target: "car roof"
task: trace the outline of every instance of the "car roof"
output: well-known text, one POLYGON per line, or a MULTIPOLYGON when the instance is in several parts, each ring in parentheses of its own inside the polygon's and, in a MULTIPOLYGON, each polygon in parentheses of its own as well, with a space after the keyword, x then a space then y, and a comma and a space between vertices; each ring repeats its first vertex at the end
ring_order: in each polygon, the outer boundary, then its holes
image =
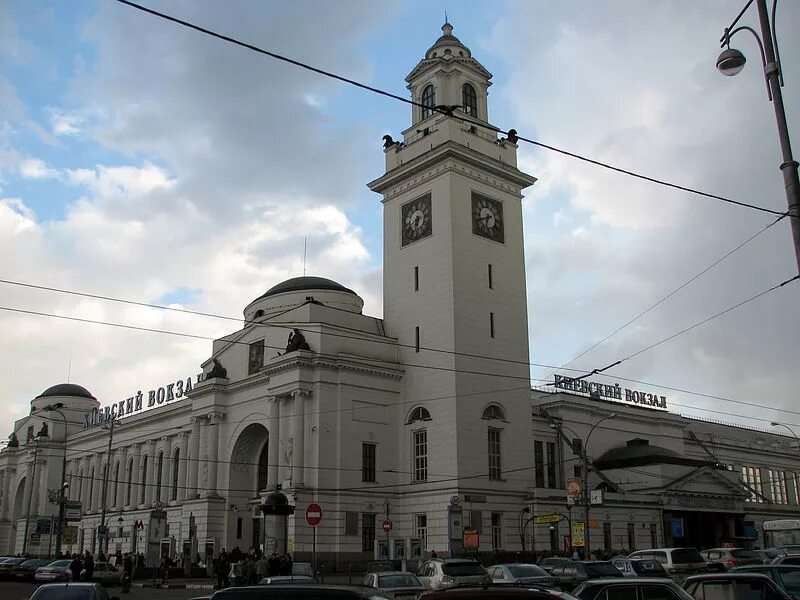
POLYGON ((690 576, 686 580, 686 582, 695 581, 716 580, 737 579, 758 578, 773 581, 768 577, 759 573, 751 573, 731 571, 729 572, 703 574, 690 576))
POLYGON ((500 564, 495 564, 488 567, 487 568, 497 567, 501 567, 524 566, 533 566, 537 567, 539 566, 534 563, 498 563, 500 564))
POLYGON ((378 572, 371 572, 367 574, 371 574, 381 576, 385 575, 387 576, 410 575, 416 576, 415 574, 407 571, 380 571, 378 572))
POLYGON ((501 585, 465 586, 456 586, 434 590, 428 590, 422 593, 418 598, 428 598, 441 596, 446 598, 461 597, 478 597, 482 598, 513 597, 529 597, 533 594, 541 594, 548 598, 561 598, 561 593, 553 590, 551 588, 526 585, 501 585))
POLYGON ((94 582, 62 582, 58 583, 54 583, 44 584, 38 587, 43 588, 55 588, 78 587, 82 588, 89 587, 94 587, 100 584, 94 582))
POLYGON ((774 569, 783 570, 796 570, 800 569, 800 565, 792 564, 776 563, 778 564, 763 564, 743 565, 734 568, 734 571, 745 571, 768 570, 774 569))
POLYGON ((271 596, 280 594, 283 591, 295 595, 300 591, 305 589, 312 590, 314 595, 324 594, 325 591, 340 592, 351 592, 357 595, 362 596, 366 594, 373 595, 380 592, 370 587, 345 585, 308 583, 308 588, 303 584, 279 583, 267 586, 230 587, 218 590, 213 594, 213 597, 235 596, 237 593, 246 596, 256 595, 271 596))

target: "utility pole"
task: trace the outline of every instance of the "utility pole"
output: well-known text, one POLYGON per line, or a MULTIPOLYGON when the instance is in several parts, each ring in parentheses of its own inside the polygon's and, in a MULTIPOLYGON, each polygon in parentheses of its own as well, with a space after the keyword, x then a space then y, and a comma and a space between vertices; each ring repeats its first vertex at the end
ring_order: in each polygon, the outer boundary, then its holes
POLYGON ((106 468, 104 474, 102 497, 101 522, 100 551, 107 552, 108 533, 107 526, 105 522, 106 518, 107 504, 107 489, 111 466, 111 453, 115 419, 109 421, 109 437, 106 461, 106 468))
POLYGON ((590 560, 590 526, 589 522, 590 502, 589 479, 588 457, 586 450, 586 446, 585 442, 582 446, 583 476, 582 485, 585 509, 584 540, 585 560, 590 560))

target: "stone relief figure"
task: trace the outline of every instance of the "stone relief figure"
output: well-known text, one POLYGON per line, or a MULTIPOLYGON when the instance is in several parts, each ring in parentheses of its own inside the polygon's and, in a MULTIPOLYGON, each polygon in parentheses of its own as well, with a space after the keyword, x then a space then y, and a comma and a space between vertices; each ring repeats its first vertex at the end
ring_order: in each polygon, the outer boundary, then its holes
POLYGON ((303 334, 295 327, 292 332, 289 335, 285 353, 297 350, 311 350, 303 334))
POLYGON ((227 371, 219 361, 215 357, 212 361, 212 365, 211 369, 206 376, 206 379, 219 378, 227 378, 227 371))
POLYGON ((12 432, 8 437, 8 442, 7 447, 10 448, 18 448, 19 446, 19 442, 15 432, 12 432))

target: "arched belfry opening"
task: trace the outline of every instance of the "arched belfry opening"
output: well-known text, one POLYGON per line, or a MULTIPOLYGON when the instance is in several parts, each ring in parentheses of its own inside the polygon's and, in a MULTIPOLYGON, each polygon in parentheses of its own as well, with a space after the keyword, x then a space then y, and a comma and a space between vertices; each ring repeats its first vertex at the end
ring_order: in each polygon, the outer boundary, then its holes
POLYGON ((243 428, 237 437, 231 455, 227 505, 226 548, 238 547, 244 549, 251 547, 258 548, 263 537, 261 533, 262 516, 259 508, 261 497, 266 494, 267 476, 269 461, 269 431, 262 423, 253 422, 243 428))

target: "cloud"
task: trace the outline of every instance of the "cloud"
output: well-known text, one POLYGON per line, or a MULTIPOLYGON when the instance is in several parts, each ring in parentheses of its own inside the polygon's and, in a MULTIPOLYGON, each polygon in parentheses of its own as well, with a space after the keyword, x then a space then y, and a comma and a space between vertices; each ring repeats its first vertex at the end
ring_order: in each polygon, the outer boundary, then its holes
POLYGON ((64 112, 56 108, 48 108, 47 112, 49 116, 52 134, 56 136, 74 136, 80 133, 84 118, 77 114, 64 112))
POLYGON ((34 158, 23 159, 19 164, 19 171, 21 176, 28 179, 55 179, 59 177, 58 171, 47 166, 47 164, 42 160, 34 158))

